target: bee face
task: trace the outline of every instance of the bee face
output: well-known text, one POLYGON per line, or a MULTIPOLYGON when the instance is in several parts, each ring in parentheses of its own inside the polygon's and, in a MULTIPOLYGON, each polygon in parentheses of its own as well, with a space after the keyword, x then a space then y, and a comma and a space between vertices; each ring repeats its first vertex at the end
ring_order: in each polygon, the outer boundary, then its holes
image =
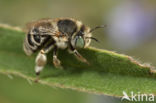
POLYGON ((91 41, 91 39, 90 39, 92 35, 91 36, 90 29, 90 28, 84 25, 82 25, 81 24, 80 29, 74 36, 72 42, 72 44, 76 47, 82 48, 87 47, 90 45, 91 41))

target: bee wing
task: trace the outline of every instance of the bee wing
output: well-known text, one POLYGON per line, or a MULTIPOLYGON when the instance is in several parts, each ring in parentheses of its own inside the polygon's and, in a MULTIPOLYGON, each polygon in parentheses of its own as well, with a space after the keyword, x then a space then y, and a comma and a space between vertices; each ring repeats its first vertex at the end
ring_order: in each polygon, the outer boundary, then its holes
POLYGON ((46 28, 43 27, 39 28, 40 35, 45 35, 56 36, 58 32, 55 28, 46 28))
POLYGON ((44 18, 36 21, 32 21, 27 23, 24 29, 26 30, 24 31, 29 31, 33 28, 36 27, 37 28, 41 26, 44 27, 44 26, 47 27, 51 25, 50 21, 51 23, 51 19, 49 18, 44 18))

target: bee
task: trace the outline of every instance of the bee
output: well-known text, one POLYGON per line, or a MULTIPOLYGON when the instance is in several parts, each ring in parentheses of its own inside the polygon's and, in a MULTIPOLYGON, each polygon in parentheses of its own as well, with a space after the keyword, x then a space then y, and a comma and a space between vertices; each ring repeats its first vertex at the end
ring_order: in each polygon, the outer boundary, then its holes
POLYGON ((91 39, 97 41, 99 41, 95 38, 91 36, 93 35, 91 33, 98 28, 103 28, 106 26, 105 25, 94 27, 96 28, 91 29, 87 26, 84 25, 81 21, 73 19, 74 18, 57 18, 55 19, 43 19, 36 21, 32 22, 27 25, 27 29, 26 36, 24 40, 23 47, 25 54, 29 56, 38 51, 39 51, 35 61, 35 69, 36 75, 39 75, 40 73, 43 69, 47 61, 47 57, 46 54, 53 49, 53 63, 55 67, 59 68, 63 68, 61 65, 61 63, 57 56, 57 53, 58 49, 64 49, 68 48, 77 58, 79 60, 85 63, 89 64, 89 63, 77 50, 77 48, 85 48, 89 46, 91 42, 91 39))

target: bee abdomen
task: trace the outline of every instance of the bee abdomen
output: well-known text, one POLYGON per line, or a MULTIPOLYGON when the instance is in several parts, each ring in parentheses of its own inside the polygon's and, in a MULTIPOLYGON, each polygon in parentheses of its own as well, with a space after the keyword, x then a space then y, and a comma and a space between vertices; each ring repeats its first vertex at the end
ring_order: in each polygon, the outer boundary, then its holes
POLYGON ((42 39, 40 35, 35 35, 27 34, 27 36, 25 38, 23 46, 24 51, 26 54, 27 55, 31 56, 29 55, 31 55, 42 48, 49 40, 51 37, 49 36, 47 36, 43 38, 42 36, 42 39))
POLYGON ((23 46, 24 52, 27 53, 25 54, 29 56, 34 53, 33 50, 29 48, 29 46, 25 43, 23 43, 23 46))
POLYGON ((24 41, 23 45, 24 53, 25 51, 26 55, 30 55, 29 56, 35 52, 36 50, 37 52, 38 47, 37 47, 32 39, 32 36, 29 34, 27 34, 24 41))

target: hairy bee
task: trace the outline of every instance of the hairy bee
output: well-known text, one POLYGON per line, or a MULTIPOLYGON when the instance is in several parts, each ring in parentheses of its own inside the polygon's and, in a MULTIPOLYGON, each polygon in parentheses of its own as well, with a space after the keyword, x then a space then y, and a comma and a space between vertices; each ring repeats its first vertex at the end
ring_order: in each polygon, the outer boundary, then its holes
POLYGON ((62 68, 60 60, 58 59, 56 54, 58 49, 63 49, 67 48, 74 53, 75 56, 81 61, 85 63, 88 63, 86 59, 83 57, 81 55, 76 49, 78 47, 84 48, 89 46, 91 39, 98 41, 97 40, 97 39, 92 37, 91 32, 98 28, 102 28, 105 26, 98 26, 92 29, 91 29, 83 24, 82 22, 71 18, 59 18, 55 19, 42 19, 28 24, 28 29, 23 45, 24 52, 28 55, 30 55, 39 50, 40 50, 36 58, 35 64, 36 63, 35 69, 36 75, 39 75, 43 68, 46 63, 47 59, 46 55, 52 48, 53 50, 53 63, 55 67, 57 67, 62 68))

